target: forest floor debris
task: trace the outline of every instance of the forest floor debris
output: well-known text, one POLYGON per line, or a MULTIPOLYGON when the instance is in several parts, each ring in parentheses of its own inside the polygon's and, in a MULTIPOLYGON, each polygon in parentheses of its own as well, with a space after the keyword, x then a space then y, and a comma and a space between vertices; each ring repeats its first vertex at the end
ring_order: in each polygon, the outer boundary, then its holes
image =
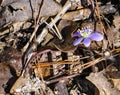
POLYGON ((26 95, 120 95, 120 84, 119 86, 120 78, 119 74, 120 72, 120 34, 120 1, 108 0, 1 0, 0 3, 0 94, 26 95))

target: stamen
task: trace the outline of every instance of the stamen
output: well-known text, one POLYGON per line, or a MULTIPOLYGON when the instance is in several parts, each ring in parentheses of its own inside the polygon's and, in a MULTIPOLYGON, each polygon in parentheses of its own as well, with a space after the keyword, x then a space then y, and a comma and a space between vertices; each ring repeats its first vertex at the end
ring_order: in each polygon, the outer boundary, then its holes
POLYGON ((82 37, 83 36, 85 38, 91 37, 90 36, 91 32, 92 34, 92 29, 88 28, 89 27, 85 27, 83 28, 81 29, 83 30, 79 30, 79 31, 82 37))

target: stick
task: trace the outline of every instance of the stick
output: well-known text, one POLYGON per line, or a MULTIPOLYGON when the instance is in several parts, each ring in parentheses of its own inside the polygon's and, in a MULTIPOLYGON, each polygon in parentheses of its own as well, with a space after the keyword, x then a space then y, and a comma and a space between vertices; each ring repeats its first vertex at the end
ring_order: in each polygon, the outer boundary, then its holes
MULTIPOLYGON (((55 23, 60 19, 61 19, 65 12, 70 8, 72 4, 70 0, 68 0, 65 5, 64 5, 62 9, 54 19, 54 23, 55 23)), ((39 34, 36 40, 36 43, 39 44, 43 41, 44 38, 48 33, 47 27, 45 27, 41 33, 40 36, 39 34)), ((52 26, 54 25, 52 21, 51 21, 49 25, 50 27, 54 27, 52 26)))

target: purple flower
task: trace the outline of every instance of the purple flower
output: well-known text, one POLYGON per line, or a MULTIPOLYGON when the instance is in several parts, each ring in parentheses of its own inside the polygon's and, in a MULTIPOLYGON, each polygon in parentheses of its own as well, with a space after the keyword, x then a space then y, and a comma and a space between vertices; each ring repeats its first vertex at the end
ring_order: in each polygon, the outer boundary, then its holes
POLYGON ((91 42, 91 40, 98 41, 104 40, 103 39, 103 35, 99 33, 96 31, 93 32, 91 28, 85 28, 81 30, 79 30, 72 35, 74 37, 80 37, 78 38, 74 41, 73 45, 76 46, 83 41, 83 44, 87 47, 89 47, 91 42))

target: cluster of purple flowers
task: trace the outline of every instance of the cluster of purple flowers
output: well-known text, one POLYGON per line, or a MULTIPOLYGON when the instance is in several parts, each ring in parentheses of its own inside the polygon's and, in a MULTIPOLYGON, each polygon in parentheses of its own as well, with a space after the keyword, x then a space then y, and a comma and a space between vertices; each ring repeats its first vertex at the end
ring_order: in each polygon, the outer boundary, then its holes
POLYGON ((75 46, 79 45, 83 40, 83 44, 87 47, 89 47, 91 43, 91 40, 98 41, 102 41, 103 39, 103 35, 100 33, 96 31, 94 31, 90 28, 86 27, 88 28, 83 28, 82 30, 78 29, 78 31, 73 34, 73 37, 79 37, 74 41, 73 45, 75 46))

